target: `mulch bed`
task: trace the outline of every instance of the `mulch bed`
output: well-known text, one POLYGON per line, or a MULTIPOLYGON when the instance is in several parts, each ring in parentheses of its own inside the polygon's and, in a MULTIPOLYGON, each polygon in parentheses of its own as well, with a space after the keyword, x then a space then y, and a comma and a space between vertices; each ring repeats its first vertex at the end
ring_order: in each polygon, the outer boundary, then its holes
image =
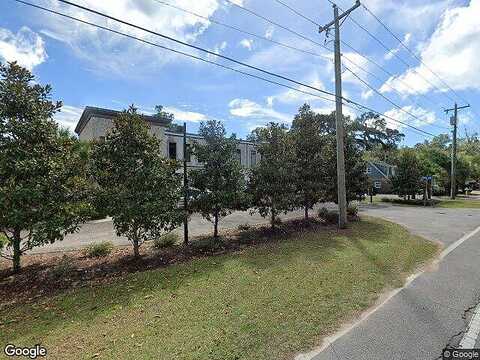
POLYGON ((195 237, 188 246, 180 245, 165 249, 158 250, 148 243, 143 245, 140 250, 140 258, 134 259, 132 247, 116 247, 108 257, 98 258, 90 258, 86 256, 84 250, 30 255, 22 256, 22 269, 20 273, 14 275, 11 270, 11 262, 0 260, 0 308, 19 303, 32 302, 41 297, 52 296, 70 289, 103 284, 136 272, 162 268, 177 263, 201 257, 218 255, 234 252, 263 243, 279 241, 298 231, 311 231, 337 228, 318 219, 313 219, 308 222, 296 219, 278 225, 275 231, 266 226, 251 227, 242 231, 235 230, 224 232, 219 240, 215 241, 208 237, 195 237))

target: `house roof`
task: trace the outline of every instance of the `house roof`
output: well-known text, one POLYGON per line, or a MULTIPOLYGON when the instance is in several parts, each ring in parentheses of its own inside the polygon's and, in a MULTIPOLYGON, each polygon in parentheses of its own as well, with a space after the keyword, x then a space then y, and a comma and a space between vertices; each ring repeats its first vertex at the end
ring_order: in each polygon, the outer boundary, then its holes
POLYGON ((386 167, 394 167, 396 166, 387 163, 383 161, 379 161, 375 160, 373 161, 367 161, 371 164, 374 165, 378 165, 386 167))
MULTIPOLYGON (((111 118, 117 117, 121 112, 116 110, 95 107, 87 106, 84 110, 79 120, 75 129, 75 133, 78 135, 82 132, 87 123, 89 122, 92 117, 111 118)), ((164 118, 159 117, 150 115, 142 115, 143 119, 152 124, 165 126, 169 124, 168 120, 164 118)))

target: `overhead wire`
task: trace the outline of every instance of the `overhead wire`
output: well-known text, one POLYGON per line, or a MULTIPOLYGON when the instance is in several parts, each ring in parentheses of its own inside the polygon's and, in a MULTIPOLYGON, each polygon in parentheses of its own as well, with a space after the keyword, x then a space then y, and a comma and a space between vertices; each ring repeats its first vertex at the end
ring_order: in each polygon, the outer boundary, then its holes
MULTIPOLYGON (((352 70, 346 66, 343 67, 348 71, 366 86, 384 99, 396 108, 419 121, 423 121, 419 117, 411 113, 410 111, 406 110, 394 102, 386 96, 376 89, 370 84, 366 81, 360 77, 352 70)), ((292 7, 282 1, 274 0, 287 8, 295 14, 303 18, 305 18, 302 13, 298 11, 292 7)), ((361 69, 363 68, 355 62, 344 55, 342 56, 356 66, 361 69)), ((424 121, 429 126, 437 127, 443 129, 447 128, 440 126, 424 121)), ((319 23, 309 19, 313 23, 318 26, 320 26, 319 23)), ((393 89, 389 84, 388 86, 393 89)), ((331 0, 328 1, 333 3, 331 0)))
MULTIPOLYGON (((335 102, 335 100, 307 91, 306 91, 253 74, 249 73, 212 61, 202 58, 198 56, 164 46, 108 27, 97 24, 54 10, 35 4, 22 0, 13 0, 13 1, 45 11, 54 14, 94 27, 126 37, 150 45, 185 56, 217 66, 226 69, 254 78, 279 86, 287 88, 291 90, 317 97, 330 102, 335 102)), ((393 121, 403 125, 419 133, 434 137, 435 135, 419 128, 394 118, 381 113, 371 108, 346 98, 342 98, 342 102, 345 101, 345 105, 352 108, 361 108, 385 117, 393 121)), ((63 2, 67 2, 69 1, 57 0, 63 2)), ((330 94, 329 95, 334 96, 334 94, 330 94)))

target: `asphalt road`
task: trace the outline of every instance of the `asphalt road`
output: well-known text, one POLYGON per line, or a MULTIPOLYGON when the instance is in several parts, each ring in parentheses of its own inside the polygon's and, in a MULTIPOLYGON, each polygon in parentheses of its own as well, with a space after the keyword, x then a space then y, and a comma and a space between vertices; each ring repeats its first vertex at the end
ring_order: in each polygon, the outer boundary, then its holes
MULTIPOLYGON (((356 323, 350 328, 345 328, 342 335, 327 342, 327 346, 321 352, 315 351, 306 356, 300 355, 297 359, 332 360, 387 360, 426 360, 441 359, 442 350, 448 346, 457 347, 464 336, 475 308, 480 303, 480 230, 475 234, 453 249, 457 240, 474 231, 480 224, 480 211, 464 209, 441 209, 388 206, 379 205, 365 210, 369 215, 382 217, 404 225, 413 232, 434 240, 439 241, 445 245, 444 255, 437 267, 419 275, 405 287, 394 293, 392 297, 361 321, 356 323)), ((478 338, 476 344, 480 346, 478 338)))

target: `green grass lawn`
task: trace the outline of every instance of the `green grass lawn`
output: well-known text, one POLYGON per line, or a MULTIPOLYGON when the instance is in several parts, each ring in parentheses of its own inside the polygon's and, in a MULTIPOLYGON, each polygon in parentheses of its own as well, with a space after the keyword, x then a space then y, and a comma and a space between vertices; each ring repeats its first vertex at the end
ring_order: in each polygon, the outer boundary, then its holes
POLYGON ((479 209, 480 207, 480 201, 476 200, 470 200, 463 198, 458 198, 455 200, 444 200, 442 199, 440 203, 436 205, 437 207, 444 208, 466 208, 479 209))
MULTIPOLYGON (((463 208, 480 209, 480 201, 463 197, 458 197, 457 199, 453 200, 446 198, 436 199, 434 206, 440 208, 463 208)), ((400 198, 387 198, 377 197, 377 199, 374 198, 374 203, 389 203, 398 206, 424 206, 421 197, 415 200, 404 200, 400 198)))
POLYGON ((81 288, 27 305, 16 305, 0 311, 0 344, 32 345, 40 343, 47 347, 50 359, 166 359, 213 360, 244 359, 259 360, 288 358, 299 351, 307 351, 319 343, 322 337, 338 329, 342 322, 348 321, 370 306, 384 289, 401 286, 407 275, 438 253, 437 245, 410 234, 403 227, 381 220, 369 218, 351 225, 350 229, 341 233, 334 230, 307 232, 275 242, 247 248, 237 253, 198 259, 164 269, 133 274, 107 285, 81 288))

